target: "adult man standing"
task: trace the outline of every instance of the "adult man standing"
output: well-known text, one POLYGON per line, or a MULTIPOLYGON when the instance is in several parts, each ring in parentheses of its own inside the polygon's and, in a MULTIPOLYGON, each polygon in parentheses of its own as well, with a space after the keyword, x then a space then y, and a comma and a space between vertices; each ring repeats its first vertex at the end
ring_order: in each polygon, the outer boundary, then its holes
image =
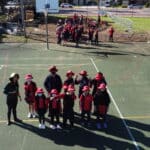
POLYGON ((50 74, 47 76, 44 82, 44 86, 48 93, 53 89, 56 89, 60 94, 62 87, 62 81, 60 75, 59 76, 56 72, 59 70, 55 67, 57 66, 51 66, 49 69, 50 74))
MULTIPOLYGON (((56 89, 58 92, 59 94, 61 92, 62 86, 62 81, 60 76, 56 73, 58 70, 56 67, 57 66, 51 66, 49 69, 50 74, 47 76, 44 82, 44 86, 48 94, 48 96, 50 96, 49 93, 50 94, 52 89, 56 89)), ((48 116, 50 116, 51 112, 51 107, 49 104, 49 112, 48 116)))

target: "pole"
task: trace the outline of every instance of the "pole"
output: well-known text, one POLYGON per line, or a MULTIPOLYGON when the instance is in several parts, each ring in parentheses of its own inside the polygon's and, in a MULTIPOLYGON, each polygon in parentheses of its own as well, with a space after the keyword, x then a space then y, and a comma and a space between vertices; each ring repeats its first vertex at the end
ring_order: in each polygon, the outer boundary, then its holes
POLYGON ((26 30, 24 18, 24 4, 23 0, 20 0, 21 10, 21 14, 22 26, 25 38, 26 38, 26 30))
POLYGON ((47 50, 49 50, 49 46, 48 35, 48 12, 46 8, 45 11, 45 20, 46 32, 46 40, 47 46, 47 50))

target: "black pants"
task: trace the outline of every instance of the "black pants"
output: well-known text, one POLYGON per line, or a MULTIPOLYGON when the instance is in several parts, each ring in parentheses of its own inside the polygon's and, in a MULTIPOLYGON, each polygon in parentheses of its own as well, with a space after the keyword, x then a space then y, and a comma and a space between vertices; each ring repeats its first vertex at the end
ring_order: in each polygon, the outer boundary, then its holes
POLYGON ((56 117, 56 124, 59 124, 60 123, 59 119, 60 115, 60 111, 56 109, 52 109, 50 112, 51 122, 51 124, 54 124, 54 120, 56 117))
POLYGON ((17 120, 17 111, 16 111, 18 100, 12 100, 12 102, 8 101, 7 104, 8 109, 7 114, 7 119, 9 123, 11 119, 11 111, 13 114, 14 120, 17 120))
POLYGON ((95 41, 95 45, 98 45, 98 38, 95 38, 94 43, 95 41))
POLYGON ((46 110, 44 109, 40 109, 38 110, 39 120, 40 125, 41 123, 44 124, 45 122, 45 116, 46 110))
POLYGON ((84 122, 85 120, 85 115, 87 115, 87 121, 90 122, 91 116, 90 111, 86 111, 82 110, 81 115, 81 121, 84 122))
POLYGON ((109 41, 112 42, 113 42, 113 35, 109 35, 109 41))
POLYGON ((78 96, 80 99, 81 94, 82 96, 83 90, 82 92, 83 87, 79 87, 79 92, 78 96))
POLYGON ((61 44, 62 39, 61 36, 58 36, 57 39, 57 44, 61 44))
POLYGON ((63 110, 63 124, 65 127, 68 119, 69 121, 71 126, 75 125, 74 124, 74 111, 72 110, 63 110))

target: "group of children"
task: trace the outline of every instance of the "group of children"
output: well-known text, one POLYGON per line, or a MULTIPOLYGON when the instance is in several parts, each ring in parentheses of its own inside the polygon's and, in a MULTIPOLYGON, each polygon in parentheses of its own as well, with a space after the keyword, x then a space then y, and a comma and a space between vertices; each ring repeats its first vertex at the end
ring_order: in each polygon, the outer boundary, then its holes
POLYGON ((88 39, 91 44, 98 44, 98 34, 99 30, 98 27, 97 22, 93 22, 88 19, 83 17, 83 15, 79 16, 75 13, 71 18, 66 18, 64 24, 63 21, 60 19, 59 19, 57 24, 56 31, 57 40, 57 44, 61 44, 61 43, 65 44, 68 41, 72 41, 76 43, 76 47, 78 47, 79 42, 82 38, 83 33, 85 33, 84 28, 87 27, 88 39))
MULTIPOLYGON (((97 129, 101 129, 101 127, 107 128, 106 117, 110 100, 109 96, 107 92, 107 87, 106 89, 107 84, 103 75, 101 72, 98 72, 92 80, 88 76, 87 71, 83 70, 79 73, 80 77, 73 72, 73 71, 69 70, 66 74, 66 79, 63 83, 63 91, 62 93, 55 88, 54 88, 50 90, 46 89, 47 90, 47 94, 45 94, 43 89, 41 88, 37 88, 36 84, 33 80, 33 76, 31 74, 27 74, 25 77, 24 89, 25 91, 25 101, 28 103, 29 107, 29 112, 28 116, 29 118, 34 117, 38 114, 39 122, 39 128, 41 129, 45 129, 45 115, 47 111, 49 111, 50 123, 50 128, 53 129, 59 129, 66 128, 67 124, 68 119, 70 123, 70 128, 74 127, 74 112, 75 99, 76 101, 77 97, 75 94, 75 84, 79 84, 79 91, 78 95, 79 101, 80 115, 81 125, 86 125, 90 127, 91 125, 91 119, 92 107, 94 108, 94 112, 96 116, 96 125, 97 129), (63 121, 62 126, 60 122, 60 117, 62 113, 63 121), (90 89, 94 89, 93 90, 91 94, 90 89), (86 116, 87 114, 87 118, 86 120, 86 116)), ((57 72, 56 66, 53 66, 54 70, 52 71, 57 72)), ((50 69, 51 73, 52 69, 50 69)))

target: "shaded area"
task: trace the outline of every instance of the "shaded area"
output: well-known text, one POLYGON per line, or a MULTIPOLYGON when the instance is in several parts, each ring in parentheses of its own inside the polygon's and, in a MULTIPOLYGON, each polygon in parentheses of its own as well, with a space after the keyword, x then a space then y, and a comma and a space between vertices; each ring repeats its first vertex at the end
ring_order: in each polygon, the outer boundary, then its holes
MULTIPOLYGON (((76 117, 75 122, 79 125, 74 127, 76 128, 72 130, 62 130, 56 131, 49 129, 51 128, 46 128, 45 130, 41 130, 34 126, 30 124, 24 123, 26 122, 20 123, 15 123, 15 125, 21 127, 21 128, 29 131, 43 138, 45 138, 53 141, 56 145, 73 146, 78 145, 82 147, 91 148, 95 148, 98 150, 102 150, 107 148, 114 149, 119 149, 123 150, 130 149, 135 149, 135 146, 123 140, 128 140, 132 142, 129 137, 128 133, 123 124, 121 119, 115 116, 109 115, 108 118, 108 129, 105 129, 97 130, 95 124, 95 119, 92 119, 92 125, 90 128, 85 126, 83 127, 80 126, 80 115, 76 113, 76 117), (115 137, 113 139, 112 135, 113 136, 115 137)), ((144 135, 140 130, 149 131, 150 127, 149 125, 145 124, 135 121, 129 120, 125 120, 127 123, 131 131, 134 136, 136 141, 148 147, 150 146, 149 142, 149 138, 144 135)), ((144 148, 140 147, 141 150, 144 150, 144 148)), ((48 118, 47 121, 49 122, 48 118)))

